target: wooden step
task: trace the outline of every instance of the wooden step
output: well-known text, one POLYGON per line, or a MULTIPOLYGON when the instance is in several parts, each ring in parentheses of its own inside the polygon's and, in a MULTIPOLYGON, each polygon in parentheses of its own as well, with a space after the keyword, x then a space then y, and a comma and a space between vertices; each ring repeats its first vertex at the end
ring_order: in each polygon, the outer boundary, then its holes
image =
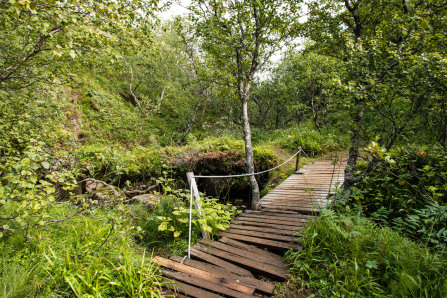
POLYGON ((183 259, 183 264, 196 268, 209 272, 213 272, 222 276, 226 278, 231 279, 239 280, 243 283, 254 287, 258 291, 262 292, 266 294, 272 294, 276 285, 254 278, 250 277, 244 277, 236 275, 231 272, 217 266, 202 262, 186 258, 185 260, 182 256, 175 255, 170 259, 177 262, 181 262, 183 259))
POLYGON ((219 243, 220 242, 240 248, 244 249, 247 251, 260 255, 264 256, 263 257, 279 261, 283 261, 283 260, 282 256, 276 254, 260 248, 237 241, 233 239, 223 237, 219 239, 219 243))
POLYGON ((287 272, 282 268, 268 264, 266 264, 252 260, 227 252, 222 251, 218 249, 212 248, 199 243, 193 246, 196 249, 206 253, 211 254, 217 257, 222 258, 228 261, 248 269, 255 272, 266 275, 272 278, 279 280, 286 280, 287 272))
POLYGON ((265 211, 249 210, 245 210, 244 213, 251 214, 257 214, 265 216, 282 217, 301 218, 308 219, 313 217, 308 215, 298 213, 296 212, 273 212, 265 211))
MULTIPOLYGON (((181 282, 185 283, 214 292, 218 293, 225 296, 231 297, 242 298, 255 297, 255 296, 236 291, 221 285, 222 284, 214 283, 209 281, 186 273, 170 270, 164 269, 166 270, 162 270, 162 274, 166 277, 177 280, 181 282)), ((186 295, 188 296, 190 295, 185 288, 186 295)), ((209 297, 207 296, 196 296, 199 297, 209 297)))
MULTIPOLYGON (((195 297, 200 298, 204 297, 215 298, 219 298, 224 297, 213 293, 181 282, 177 281, 174 282, 176 283, 166 283, 166 287, 167 287, 175 292, 173 293, 177 293, 174 297, 178 297, 181 298, 186 297, 182 295, 179 295, 178 293, 182 293, 186 295, 187 298, 188 297, 195 297)), ((166 274, 169 275, 169 273, 166 274)))
POLYGON ((207 239, 201 239, 200 243, 207 246, 234 254, 245 258, 275 266, 282 268, 284 267, 284 265, 282 261, 273 260, 269 258, 265 258, 261 255, 256 254, 243 249, 228 245, 220 242, 207 239))
MULTIPOLYGON (((209 263, 225 269, 233 273, 241 276, 252 277, 253 277, 253 274, 249 271, 245 269, 223 260, 219 258, 201 251, 196 249, 193 246, 190 251, 191 257, 192 257, 205 261, 209 263)), ((187 252, 187 250, 184 251, 187 252)))
POLYGON ((188 283, 192 283, 188 280, 192 277, 201 282, 194 285, 227 295, 231 295, 233 297, 248 297, 244 294, 253 295, 255 290, 254 287, 241 283, 240 280, 232 279, 228 279, 220 275, 213 272, 209 272, 189 266, 170 260, 159 257, 154 257, 153 260, 155 263, 172 271, 168 271, 169 277, 176 276, 175 278, 188 283), (179 275, 178 273, 184 273, 179 275))
MULTIPOLYGON (((282 225, 276 224, 272 224, 261 222, 257 222, 251 221, 253 222, 248 222, 241 220, 234 220, 230 223, 241 225, 248 226, 269 227, 286 230, 293 231, 298 231, 299 227, 297 226, 282 225)), ((304 226, 308 226, 305 224, 301 225, 304 226)))
POLYGON ((255 226, 245 225, 230 224, 229 228, 241 230, 254 231, 266 233, 271 233, 275 235, 297 236, 301 235, 300 234, 299 229, 298 227, 296 231, 291 230, 287 230, 271 228, 255 226))
POLYGON ((298 245, 284 242, 271 240, 267 239, 253 237, 230 233, 221 231, 222 232, 218 232, 218 236, 225 237, 241 241, 247 243, 254 244, 258 246, 267 247, 275 250, 279 250, 282 251, 291 249, 296 251, 301 249, 302 247, 298 245))
POLYGON ((291 223, 306 223, 307 221, 307 219, 303 218, 293 218, 280 216, 274 217, 266 215, 250 214, 245 214, 243 213, 236 218, 241 219, 245 219, 243 218, 252 219, 260 219, 285 221, 291 223))
POLYGON ((236 229, 230 228, 226 230, 225 231, 225 232, 230 233, 249 236, 260 238, 268 239, 286 242, 298 242, 300 238, 296 237, 287 236, 281 235, 276 235, 272 233, 266 233, 262 232, 245 230, 241 229, 236 229))

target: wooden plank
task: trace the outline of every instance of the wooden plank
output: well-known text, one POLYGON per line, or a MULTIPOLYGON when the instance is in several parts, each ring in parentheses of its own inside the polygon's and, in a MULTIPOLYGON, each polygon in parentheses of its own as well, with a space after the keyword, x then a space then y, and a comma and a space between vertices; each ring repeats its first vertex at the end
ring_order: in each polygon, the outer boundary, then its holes
POLYGON ((225 237, 237 240, 267 247, 277 250, 287 250, 291 249, 296 251, 302 249, 302 247, 298 245, 277 241, 266 239, 240 235, 221 231, 222 232, 218 232, 218 236, 225 237))
MULTIPOLYGON (((187 284, 176 281, 175 284, 171 283, 167 283, 166 286, 167 287, 172 290, 176 293, 183 293, 189 297, 195 297, 200 298, 204 297, 215 298, 221 298, 222 296, 197 288, 187 284)), ((178 298, 182 296, 177 294, 178 298)))
MULTIPOLYGON (((251 295, 254 293, 255 289, 251 286, 243 284, 239 280, 235 280, 227 279, 217 274, 192 267, 166 259, 157 256, 152 259, 157 264, 163 267, 180 272, 181 272, 196 278, 208 281, 208 282, 213 283, 220 288, 226 288, 234 290, 243 293, 251 295)), ((214 286, 214 288, 208 288, 208 289, 224 294, 231 293, 225 290, 216 290, 214 286)), ((245 297, 244 295, 239 297, 245 297)))
POLYGON ((199 243, 197 243, 194 248, 202 251, 216 256, 237 264, 246 268, 250 268, 251 271, 254 271, 262 274, 267 275, 272 278, 280 280, 285 280, 287 276, 287 272, 282 268, 268 264, 261 263, 253 260, 247 259, 243 257, 230 253, 221 251, 221 250, 209 247, 199 243))
POLYGON ((282 268, 284 267, 284 263, 282 261, 274 260, 273 260, 269 258, 265 258, 261 255, 255 254, 239 248, 232 246, 216 241, 214 241, 206 239, 201 239, 200 243, 210 247, 231 253, 249 259, 259 262, 265 263, 268 264, 282 268))
POLYGON ((298 211, 304 213, 312 214, 314 215, 319 213, 320 211, 319 209, 311 208, 293 207, 279 207, 271 206, 273 207, 267 206, 263 206, 263 210, 272 211, 280 211, 289 210, 298 211))
POLYGON ((285 242, 298 242, 300 239, 297 237, 288 236, 280 235, 276 235, 272 233, 267 233, 256 231, 252 231, 240 229, 234 229, 230 228, 224 231, 230 233, 231 233, 259 238, 268 239, 285 242))
POLYGON ((269 220, 271 219, 275 219, 289 222, 293 223, 298 223, 307 222, 307 219, 301 218, 296 218, 284 217, 280 216, 274 217, 266 215, 250 214, 244 214, 244 213, 240 215, 239 214, 238 219, 245 218, 267 219, 269 220))
MULTIPOLYGON (((235 274, 242 276, 253 277, 253 274, 249 271, 245 269, 228 262, 216 257, 209 254, 203 252, 194 248, 191 248, 190 252, 192 257, 202 260, 217 266, 225 269, 235 274)), ((187 252, 186 249, 185 252, 187 252)))
POLYGON ((227 244, 244 249, 247 251, 255 253, 274 260, 283 261, 283 260, 282 256, 276 254, 257 247, 240 242, 229 238, 223 237, 218 240, 221 242, 227 244))
POLYGON ((255 222, 262 223, 266 224, 266 226, 268 226, 267 224, 273 224, 278 225, 291 226, 295 227, 296 226, 302 226, 302 225, 307 223, 307 221, 305 220, 298 222, 292 222, 284 220, 278 219, 279 220, 273 219, 256 218, 252 217, 245 217, 239 218, 238 216, 237 220, 239 220, 243 221, 247 223, 255 222))
POLYGON ((186 258, 184 261, 182 256, 175 255, 170 259, 177 262, 183 261, 183 264, 209 272, 214 272, 229 279, 239 280, 245 284, 252 286, 257 290, 264 293, 268 294, 272 294, 274 290, 275 286, 274 284, 260 280, 250 277, 244 277, 236 275, 225 269, 206 263, 186 258))
POLYGON ((240 225, 230 224, 230 228, 235 229, 263 232, 268 233, 272 233, 276 235, 296 236, 300 235, 300 234, 299 230, 295 231, 278 229, 272 228, 261 227, 246 225, 240 225))
MULTIPOLYGON (((287 230, 292 231, 297 231, 299 227, 297 226, 291 226, 283 225, 271 224, 260 222, 247 222, 240 220, 234 220, 230 223, 234 224, 245 225, 263 227, 270 227, 274 228, 287 230)), ((306 226, 306 224, 301 225, 304 226, 306 226)))
POLYGON ((263 205, 267 205, 286 206, 291 206, 309 208, 315 208, 326 207, 330 202, 318 202, 316 201, 311 204, 307 204, 302 202, 286 201, 279 199, 277 200, 265 201, 261 201, 260 204, 263 205))
POLYGON ((258 214, 266 216, 284 217, 299 218, 304 218, 309 219, 307 218, 312 218, 312 216, 302 214, 294 212, 279 212, 261 211, 249 210, 245 210, 244 213, 253 214, 258 214))
MULTIPOLYGON (((226 287, 216 283, 182 272, 178 272, 169 270, 163 270, 162 274, 167 277, 173 279, 192 285, 198 287, 231 297, 242 298, 255 297, 255 296, 239 292, 226 287)), ((186 294, 189 295, 188 291, 185 289, 186 294)), ((196 296, 199 297, 209 297, 207 296, 196 296)))

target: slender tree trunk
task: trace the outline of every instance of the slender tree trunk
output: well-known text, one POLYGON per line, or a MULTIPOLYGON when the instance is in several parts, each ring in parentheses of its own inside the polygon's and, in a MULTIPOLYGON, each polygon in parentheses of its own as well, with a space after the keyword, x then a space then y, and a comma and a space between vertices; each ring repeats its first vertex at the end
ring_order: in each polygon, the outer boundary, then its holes
POLYGON ((360 139, 360 130, 361 122, 364 116, 365 107, 362 103, 358 103, 360 106, 358 111, 353 120, 354 120, 353 127, 351 131, 351 138, 350 136, 351 141, 348 158, 347 165, 345 169, 345 174, 343 187, 346 190, 350 189, 354 185, 355 181, 354 174, 359 154, 360 139))
POLYGON ((314 100, 315 94, 315 78, 312 82, 312 86, 311 93, 312 91, 311 98, 311 102, 312 112, 314 123, 320 134, 321 134, 321 128, 319 124, 318 123, 318 108, 314 100))
MULTIPOLYGON (((251 132, 248 113, 248 101, 249 97, 246 92, 241 91, 241 97, 243 120, 244 140, 245 144, 246 162, 248 173, 254 173, 255 171, 254 164, 254 160, 252 147, 251 132)), ((260 193, 259 186, 256 180, 255 176, 250 176, 250 182, 252 191, 252 195, 251 210, 260 210, 260 193)))
POLYGON ((200 99, 198 103, 197 103, 193 114, 189 123, 188 123, 186 131, 184 133, 177 141, 178 144, 182 143, 191 130, 195 122, 196 116, 200 107, 201 103, 202 103, 202 99, 200 99))

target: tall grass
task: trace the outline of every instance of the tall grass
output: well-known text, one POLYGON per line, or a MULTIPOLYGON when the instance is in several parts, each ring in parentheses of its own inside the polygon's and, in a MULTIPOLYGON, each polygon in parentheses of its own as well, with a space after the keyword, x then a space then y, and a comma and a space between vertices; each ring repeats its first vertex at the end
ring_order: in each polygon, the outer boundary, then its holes
POLYGON ((387 227, 381 228, 376 226, 369 220, 362 216, 337 215, 332 211, 327 210, 304 231, 302 242, 303 250, 298 252, 288 252, 286 258, 291 263, 294 276, 292 280, 296 285, 314 288, 318 296, 381 296, 404 297, 445 297, 447 290, 447 260, 444 255, 432 253, 428 248, 413 242, 387 227))
MULTIPOLYGON (((89 216, 70 220, 53 225, 34 228, 30 234, 34 235, 32 242, 24 242, 20 235, 11 233, 0 239, 0 297, 161 297, 163 284, 160 270, 151 260, 142 247, 138 247, 134 242, 134 237, 138 235, 131 219, 132 215, 125 211, 123 205, 116 205, 111 209, 98 207, 92 210, 89 216)), ((53 210, 50 215, 57 216, 56 212, 66 212, 66 210, 53 210)))

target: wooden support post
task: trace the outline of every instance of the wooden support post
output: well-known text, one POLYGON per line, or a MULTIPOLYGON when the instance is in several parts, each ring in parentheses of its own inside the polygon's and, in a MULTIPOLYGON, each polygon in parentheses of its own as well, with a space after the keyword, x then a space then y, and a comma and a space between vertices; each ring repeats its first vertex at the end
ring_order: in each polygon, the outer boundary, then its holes
POLYGON ((299 166, 301 154, 301 146, 298 148, 299 152, 297 156, 296 163, 295 172, 297 172, 299 170, 300 166, 299 166))
MULTIPOLYGON (((188 182, 191 190, 192 190, 192 196, 195 207, 197 209, 199 217, 201 217, 202 213, 201 208, 201 200, 199 194, 199 193, 193 172, 188 172, 187 175, 188 182)), ((206 221, 205 223, 201 225, 201 230, 203 239, 210 239, 210 236, 206 229, 207 227, 206 221)))

